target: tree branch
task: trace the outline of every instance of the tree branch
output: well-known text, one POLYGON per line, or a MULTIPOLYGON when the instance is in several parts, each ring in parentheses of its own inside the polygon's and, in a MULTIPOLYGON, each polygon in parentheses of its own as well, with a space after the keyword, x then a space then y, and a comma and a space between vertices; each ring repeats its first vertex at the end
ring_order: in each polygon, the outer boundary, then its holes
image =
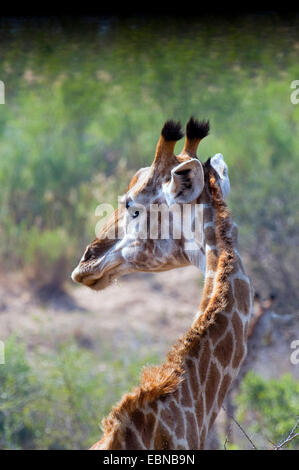
POLYGON ((229 414, 224 406, 222 404, 222 407, 227 414, 238 427, 250 443, 251 445, 254 450, 258 450, 257 448, 245 431, 242 427, 236 420, 233 416, 229 414))
POLYGON ((295 424, 291 430, 286 438, 276 445, 274 445, 273 449, 275 450, 279 450, 281 449, 290 442, 294 439, 299 436, 299 433, 295 433, 299 423, 299 418, 297 418, 297 420, 295 424))

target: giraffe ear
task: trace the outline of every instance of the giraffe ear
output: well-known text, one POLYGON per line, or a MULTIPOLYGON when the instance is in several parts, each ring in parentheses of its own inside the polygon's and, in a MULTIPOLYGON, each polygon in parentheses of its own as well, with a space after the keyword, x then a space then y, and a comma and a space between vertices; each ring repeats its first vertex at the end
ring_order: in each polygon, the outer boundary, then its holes
POLYGON ((204 185, 204 175, 201 162, 197 158, 193 158, 182 163, 173 168, 171 172, 171 178, 170 182, 164 185, 164 190, 167 202, 170 205, 176 203, 189 203, 195 200, 202 192, 204 185))
POLYGON ((217 173, 219 177, 219 183, 222 191, 223 197, 223 199, 227 197, 230 191, 230 183, 228 175, 228 167, 223 158, 222 154, 218 153, 212 157, 210 161, 211 165, 215 170, 217 173))

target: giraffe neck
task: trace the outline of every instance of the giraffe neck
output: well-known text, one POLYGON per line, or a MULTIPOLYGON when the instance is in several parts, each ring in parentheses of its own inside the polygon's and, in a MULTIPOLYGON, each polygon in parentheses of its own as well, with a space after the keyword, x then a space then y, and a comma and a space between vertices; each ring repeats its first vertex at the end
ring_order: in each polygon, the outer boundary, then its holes
POLYGON ((234 231, 224 203, 215 184, 213 204, 204 206, 204 226, 206 261, 206 275, 203 296, 200 306, 200 312, 187 332, 172 348, 164 364, 158 367, 149 367, 144 370, 141 381, 141 385, 130 394, 125 395, 121 401, 104 421, 104 434, 102 440, 93 446, 93 449, 195 449, 203 448, 206 437, 217 415, 231 383, 237 374, 246 352, 247 329, 251 307, 251 296, 249 282, 234 244, 233 230, 234 231))
POLYGON ((217 267, 219 258, 219 249, 217 245, 216 234, 216 214, 211 202, 203 203, 203 232, 202 236, 203 244, 203 250, 205 254, 205 260, 204 271, 201 266, 196 263, 196 266, 203 271, 205 280, 202 296, 198 311, 194 320, 194 325, 200 315, 202 315, 206 308, 212 295, 215 284, 217 267))
POLYGON ((195 410, 196 432, 190 433, 188 445, 193 444, 194 448, 203 448, 206 437, 218 413, 224 399, 233 380, 237 375, 241 364, 246 354, 248 323, 250 319, 251 307, 251 292, 248 278, 238 251, 237 240, 237 226, 231 222, 226 225, 226 236, 230 241, 228 248, 223 245, 220 234, 218 215, 212 203, 204 203, 203 212, 203 237, 206 262, 205 271, 205 282, 201 301, 191 329, 200 334, 204 325, 204 333, 197 345, 186 352, 184 363, 185 379, 181 387, 181 400, 183 408, 192 406, 195 410))
MULTIPOLYGON (((204 274, 205 281, 201 299, 198 311, 195 317, 193 325, 195 325, 198 319, 204 312, 207 307, 216 287, 217 271, 220 254, 219 243, 218 245, 216 233, 217 232, 216 221, 216 212, 211 201, 210 201, 203 204, 203 231, 201 239, 203 240, 203 247, 202 249, 205 254, 205 264, 203 270, 202 263, 198 262, 196 256, 192 260, 194 265, 200 269, 204 274)), ((238 250, 238 230, 236 224, 231 221, 229 232, 228 234, 232 240, 232 249, 235 260, 234 262, 235 266, 234 271, 243 273, 247 281, 247 276, 241 259, 238 250)))

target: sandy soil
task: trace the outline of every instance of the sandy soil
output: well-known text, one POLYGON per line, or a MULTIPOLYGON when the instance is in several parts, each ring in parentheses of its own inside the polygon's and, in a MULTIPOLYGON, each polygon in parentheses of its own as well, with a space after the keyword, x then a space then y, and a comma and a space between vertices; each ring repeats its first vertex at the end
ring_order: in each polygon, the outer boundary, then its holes
MULTIPOLYGON (((156 274, 138 273, 124 277, 116 284, 101 292, 95 292, 87 288, 70 283, 66 285, 67 295, 55 295, 45 303, 37 300, 33 295, 30 286, 26 285, 20 273, 1 278, 0 287, 0 339, 5 340, 11 334, 15 334, 26 342, 29 348, 37 345, 43 347, 53 347, 73 337, 81 346, 100 351, 102 341, 111 342, 111 347, 134 345, 164 355, 169 347, 184 333, 191 324, 201 297, 203 278, 197 268, 189 267, 156 274)), ((267 377, 277 377, 287 371, 299 378, 299 365, 291 364, 290 357, 292 352, 291 341, 299 339, 298 319, 296 315, 291 318, 270 312, 262 319, 261 345, 254 366, 255 370, 267 377)))
POLYGON ((148 274, 138 273, 123 278, 116 284, 101 292, 95 292, 85 287, 66 284, 66 290, 69 296, 57 296, 44 303, 39 302, 33 295, 20 276, 3 279, 0 284, 0 338, 4 339, 13 333, 24 339, 29 346, 39 344, 51 346, 70 337, 75 336, 82 345, 88 346, 102 338, 112 337, 125 340, 129 338, 141 338, 162 350, 177 339, 190 325, 200 300, 202 277, 197 269, 191 267, 157 274, 148 274))

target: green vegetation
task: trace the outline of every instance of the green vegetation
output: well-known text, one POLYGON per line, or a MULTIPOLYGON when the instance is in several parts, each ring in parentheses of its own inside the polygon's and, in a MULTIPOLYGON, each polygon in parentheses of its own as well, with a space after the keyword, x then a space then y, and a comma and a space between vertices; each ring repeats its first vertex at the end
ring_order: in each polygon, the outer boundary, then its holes
MULTIPOLYGON (((127 348, 125 352, 121 350, 111 353, 111 347, 101 345, 101 362, 97 361, 100 355, 78 346, 74 340, 68 342, 54 351, 35 349, 28 353, 25 344, 15 337, 6 340, 6 363, 0 367, 0 449, 86 449, 101 437, 100 423, 120 397, 138 383, 142 365, 157 363, 158 357, 143 351, 138 351, 138 356, 127 348)), ((236 398, 236 417, 253 439, 258 448, 270 448, 288 436, 298 417, 298 405, 299 383, 287 374, 279 379, 266 380, 250 371, 242 383, 240 392, 236 398)), ((230 450, 241 448, 242 444, 237 442, 232 445, 228 442, 225 447, 230 450)), ((298 439, 293 439, 286 448, 294 449, 298 448, 298 439)))
MULTIPOLYGON (((257 441, 257 433, 264 441, 266 438, 267 448, 271 447, 271 443, 277 445, 282 439, 287 437, 299 417, 298 410, 299 382, 293 379, 290 374, 286 374, 279 379, 273 379, 267 380, 251 371, 246 376, 242 383, 240 393, 237 398, 238 410, 238 419, 245 422, 250 410, 252 423, 245 428, 255 435, 257 441)), ((289 443, 286 448, 299 448, 299 441, 298 438, 289 443)))
POLYGON ((0 78, 6 84, 6 104, 0 109, 0 201, 0 260, 8 266, 29 268, 29 274, 41 283, 60 286, 80 257, 83 246, 93 238, 97 220, 94 214, 95 207, 102 202, 116 202, 116 196, 125 189, 130 174, 141 166, 151 163, 160 129, 165 119, 172 117, 185 122, 192 115, 211 119, 212 135, 199 146, 201 159, 221 151, 229 165, 232 190, 230 202, 235 218, 240 225, 242 250, 249 258, 248 265, 258 284, 290 299, 287 308, 292 309, 299 297, 293 274, 298 271, 298 234, 295 230, 298 219, 298 195, 297 186, 299 107, 290 103, 291 82, 299 77, 298 52, 298 26, 295 20, 284 23, 273 15, 266 17, 251 17, 234 20, 178 19, 83 19, 73 22, 65 20, 3 20, 0 24, 0 78), (45 280, 39 266, 42 260, 47 266, 45 280))
POLYGON ((74 340, 59 347, 57 351, 33 351, 28 355, 24 344, 12 336, 6 343, 6 363, 0 367, 0 449, 86 449, 101 437, 100 420, 109 413, 112 406, 119 400, 123 393, 128 391, 138 383, 141 367, 146 363, 157 363, 157 357, 138 352, 138 357, 127 349, 124 355, 121 350, 113 354, 107 347, 101 350, 101 364, 94 352, 79 347, 74 340))

